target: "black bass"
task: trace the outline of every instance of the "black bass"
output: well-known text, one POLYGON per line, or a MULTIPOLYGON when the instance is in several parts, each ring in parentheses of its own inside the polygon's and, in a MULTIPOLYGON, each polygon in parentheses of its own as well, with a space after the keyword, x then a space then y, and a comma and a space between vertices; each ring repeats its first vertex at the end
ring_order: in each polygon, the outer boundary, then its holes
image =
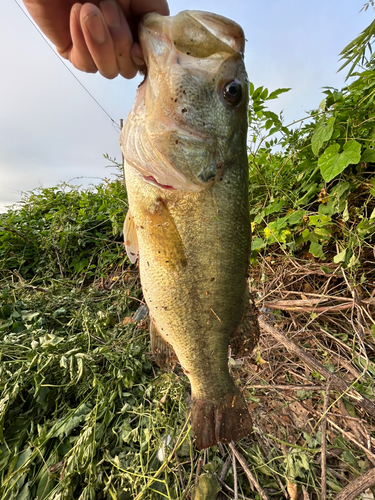
POLYGON ((176 356, 190 381, 192 393, 192 430, 196 445, 200 449, 222 442, 237 440, 251 432, 252 424, 245 401, 228 371, 228 344, 246 343, 249 354, 257 341, 258 330, 252 326, 247 280, 251 236, 248 201, 247 118, 248 96, 248 82, 243 59, 244 35, 240 25, 218 15, 197 11, 184 11, 171 18, 149 13, 142 21, 139 34, 147 68, 147 76, 138 89, 135 103, 121 134, 129 208, 124 227, 125 246, 131 261, 139 260, 142 288, 150 313, 150 329, 152 350, 158 364, 167 369, 171 367, 176 356))

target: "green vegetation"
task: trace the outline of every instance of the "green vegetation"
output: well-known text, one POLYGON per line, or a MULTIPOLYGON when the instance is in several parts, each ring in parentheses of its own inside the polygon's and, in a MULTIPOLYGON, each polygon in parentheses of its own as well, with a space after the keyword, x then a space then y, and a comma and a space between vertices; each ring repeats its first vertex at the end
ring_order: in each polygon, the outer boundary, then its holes
POLYGON ((340 91, 330 88, 324 91, 325 97, 317 110, 312 111, 310 115, 288 127, 283 126, 281 117, 266 109, 266 102, 289 89, 280 89, 269 94, 267 89, 250 87, 252 103, 249 113, 250 130, 253 134, 253 141, 250 153, 250 194, 255 238, 253 244, 253 263, 257 253, 277 243, 286 251, 296 255, 306 250, 314 257, 327 261, 342 262, 345 267, 359 266, 362 258, 371 249, 375 228, 375 77, 375 70, 369 65, 368 69, 356 75, 355 81, 340 91))
MULTIPOLYGON (((0 216, 0 500, 152 499, 215 498, 231 498, 238 487, 239 498, 262 498, 250 487, 244 469, 235 474, 228 446, 197 453, 191 441, 187 379, 181 373, 163 374, 151 360, 146 319, 133 319, 142 299, 137 268, 129 264, 122 243, 122 226, 127 207, 126 192, 120 181, 106 182, 85 191, 66 185, 26 193, 20 205, 0 216)), ((272 323, 292 334, 302 347, 331 371, 348 380, 358 392, 374 400, 373 379, 375 372, 374 274, 375 212, 375 69, 371 58, 352 83, 342 90, 327 88, 320 107, 289 127, 266 106, 288 88, 270 91, 250 85, 250 201, 253 231, 251 284, 260 295, 258 306, 272 311, 272 323), (330 306, 333 312, 322 313, 319 305, 323 299, 330 306), (298 294, 303 298, 291 305, 282 300, 298 294)), ((320 373, 305 368, 301 361, 264 335, 253 357, 230 362, 233 376, 244 391, 255 422, 255 434, 238 445, 251 473, 270 498, 281 498, 287 492, 293 500, 301 493, 317 499, 322 488, 322 439, 327 443, 326 483, 328 499, 374 463, 373 449, 365 444, 374 437, 372 419, 342 394, 331 398, 328 434, 321 427, 326 381, 320 373), (271 388, 289 386, 289 392, 271 388)))

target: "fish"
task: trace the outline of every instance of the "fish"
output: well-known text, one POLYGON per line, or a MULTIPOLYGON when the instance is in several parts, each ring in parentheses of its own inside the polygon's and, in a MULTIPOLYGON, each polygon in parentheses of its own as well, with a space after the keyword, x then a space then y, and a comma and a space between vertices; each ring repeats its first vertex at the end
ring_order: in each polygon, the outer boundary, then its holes
POLYGON ((134 264, 138 258, 142 289, 150 316, 151 349, 157 364, 167 370, 172 370, 178 360, 191 385, 191 417, 192 433, 197 449, 204 449, 221 442, 237 441, 252 431, 252 421, 244 398, 230 374, 228 366, 228 346, 233 350, 244 348, 249 355, 257 342, 259 334, 251 304, 247 282, 251 237, 251 227, 249 218, 247 138, 248 80, 244 64, 245 37, 242 29, 237 23, 216 14, 199 11, 184 11, 174 16, 161 16, 155 13, 147 14, 140 23, 139 38, 147 67, 145 79, 138 88, 134 104, 121 133, 120 142, 125 160, 124 167, 129 206, 124 225, 124 242, 129 259, 134 264))

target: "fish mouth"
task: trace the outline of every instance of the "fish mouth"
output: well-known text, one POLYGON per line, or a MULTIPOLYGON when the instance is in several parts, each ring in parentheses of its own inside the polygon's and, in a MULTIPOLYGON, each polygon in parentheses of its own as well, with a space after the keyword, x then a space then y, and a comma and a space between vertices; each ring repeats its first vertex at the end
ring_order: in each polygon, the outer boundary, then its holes
POLYGON ((148 13, 143 17, 139 27, 139 38, 145 60, 146 68, 149 67, 151 53, 157 56, 162 53, 162 46, 177 50, 182 54, 186 54, 192 57, 205 58, 219 52, 226 52, 232 55, 239 54, 243 55, 245 46, 245 37, 242 28, 236 23, 219 15, 202 11, 183 11, 175 16, 164 16, 154 13, 148 13))

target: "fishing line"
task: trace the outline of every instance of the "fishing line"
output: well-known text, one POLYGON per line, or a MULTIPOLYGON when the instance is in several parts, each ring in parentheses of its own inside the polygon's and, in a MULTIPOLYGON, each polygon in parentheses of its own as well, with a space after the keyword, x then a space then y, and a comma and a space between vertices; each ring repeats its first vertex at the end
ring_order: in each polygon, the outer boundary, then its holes
POLYGON ((100 108, 109 118, 111 121, 113 126, 121 132, 121 129, 117 123, 97 100, 90 92, 73 72, 69 67, 49 43, 37 26, 33 21, 23 9, 17 0, 14 1, 25 16, 42 38, 44 41, 54 54, 70 73, 87 93, 94 101, 100 108))

